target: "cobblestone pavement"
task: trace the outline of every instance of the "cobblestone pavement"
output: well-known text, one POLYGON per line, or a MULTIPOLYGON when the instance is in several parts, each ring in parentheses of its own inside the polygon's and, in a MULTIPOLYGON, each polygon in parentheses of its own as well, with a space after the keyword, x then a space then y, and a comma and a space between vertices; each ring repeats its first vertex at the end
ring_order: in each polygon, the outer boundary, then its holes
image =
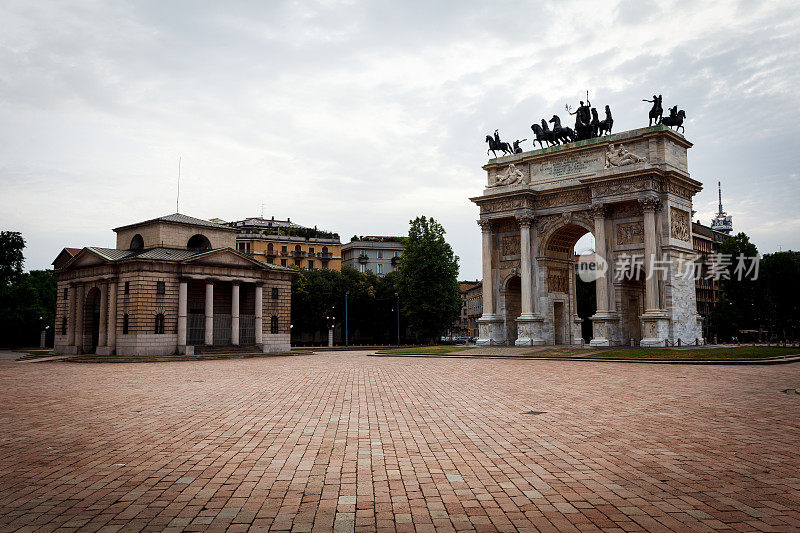
POLYGON ((518 360, 375 358, 361 352, 260 359, 141 364, 0 363, 0 530, 232 530, 483 530, 798 530, 800 521, 800 395, 782 392, 800 386, 800 364, 761 367, 664 365, 518 360))

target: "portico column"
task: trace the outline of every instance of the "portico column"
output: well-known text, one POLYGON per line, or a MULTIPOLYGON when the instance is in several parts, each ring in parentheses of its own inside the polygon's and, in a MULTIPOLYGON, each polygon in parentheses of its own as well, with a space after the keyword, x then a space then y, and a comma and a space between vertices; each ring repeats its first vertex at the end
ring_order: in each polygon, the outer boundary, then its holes
MULTIPOLYGON (((609 264, 608 259, 605 232, 605 219, 606 209, 604 205, 599 204, 592 207, 592 213, 594 217, 595 239, 595 266, 600 261, 604 261, 609 264)), ((608 286, 608 273, 607 271, 596 279, 596 303, 597 307, 596 312, 599 314, 607 314, 609 309, 608 286)))
POLYGON ((609 309, 609 285, 611 262, 605 232, 607 208, 602 204, 596 204, 591 208, 594 219, 595 253, 595 264, 597 268, 605 263, 606 267, 597 277, 595 281, 596 295, 596 313, 591 317, 593 336, 589 344, 594 347, 603 347, 610 346, 615 336, 616 321, 609 309))
POLYGON ((207 280, 206 284, 205 305, 205 345, 213 345, 213 331, 214 287, 213 280, 207 280))
POLYGON ((107 342, 107 321, 108 303, 107 299, 108 295, 108 282, 100 284, 100 311, 99 324, 98 347, 105 347, 107 342))
POLYGON ((83 333, 84 321, 83 317, 84 313, 84 287, 81 283, 76 285, 74 330, 75 344, 78 348, 78 353, 82 352, 83 344, 83 333))
POLYGON ((654 312, 659 310, 658 299, 658 280, 653 269, 653 263, 656 253, 656 234, 655 213, 661 204, 657 198, 646 198, 640 200, 644 213, 644 236, 646 284, 645 287, 645 312, 654 312))
POLYGON ((533 311, 532 304, 532 271, 530 234, 531 224, 534 218, 528 214, 516 217, 519 223, 520 233, 521 251, 520 262, 521 286, 521 315, 524 317, 531 315, 533 311))
POLYGON ((116 344, 117 311, 117 285, 116 281, 111 281, 108 286, 108 329, 106 345, 110 348, 115 348, 116 344))
POLYGON ((177 327, 177 336, 178 334, 177 345, 180 347, 185 347, 187 343, 187 310, 188 288, 188 281, 182 278, 179 282, 178 318, 177 327))
POLYGON ((231 343, 234 345, 239 345, 240 329, 239 317, 240 295, 240 282, 236 281, 232 281, 232 286, 231 325, 231 343))
POLYGON ((70 282, 68 289, 68 300, 66 312, 67 320, 67 346, 75 346, 75 316, 76 296, 77 286, 70 282))
POLYGON ((495 309, 493 285, 492 284, 492 241, 491 220, 479 220, 478 222, 482 230, 482 263, 483 275, 482 282, 483 304, 483 317, 493 317, 495 309))
POLYGON ((255 287, 254 307, 255 306, 254 312, 255 342, 257 344, 262 344, 263 322, 263 288, 262 284, 257 284, 255 287))

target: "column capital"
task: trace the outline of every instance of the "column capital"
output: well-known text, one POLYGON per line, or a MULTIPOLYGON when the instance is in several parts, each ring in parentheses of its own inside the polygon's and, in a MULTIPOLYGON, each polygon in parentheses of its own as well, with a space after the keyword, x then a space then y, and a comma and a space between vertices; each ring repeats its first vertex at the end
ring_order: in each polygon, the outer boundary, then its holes
POLYGON ((218 281, 217 279, 210 277, 205 279, 205 283, 214 285, 213 284, 218 281))
POLYGON ((639 198, 638 201, 642 207, 643 211, 655 211, 659 209, 661 205, 660 199, 653 197, 648 196, 648 197, 639 198))
POLYGON ((232 280, 231 283, 232 285, 237 286, 241 285, 242 283, 242 281, 240 280, 232 280))
POLYGON ((477 222, 480 227, 481 227, 482 231, 486 232, 491 231, 492 227, 492 221, 488 219, 479 219, 477 222))
POLYGON ((515 216, 516 219, 520 227, 525 226, 530 227, 534 220, 534 214, 525 213, 521 214, 515 216))
POLYGON ((608 213, 608 205, 601 203, 596 203, 591 206, 590 211, 593 217, 597 219, 598 218, 605 218, 608 213))
POLYGON ((185 283, 189 284, 188 283, 193 280, 189 277, 185 276, 179 276, 178 279, 179 283, 185 283))

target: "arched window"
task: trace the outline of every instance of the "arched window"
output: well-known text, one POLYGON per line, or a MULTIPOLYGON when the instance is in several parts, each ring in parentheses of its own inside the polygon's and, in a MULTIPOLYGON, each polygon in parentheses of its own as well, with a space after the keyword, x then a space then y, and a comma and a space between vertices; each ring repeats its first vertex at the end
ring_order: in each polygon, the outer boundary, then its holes
POLYGON ((140 234, 136 234, 132 239, 130 245, 130 250, 140 250, 144 248, 144 243, 143 238, 140 234))
POLYGON ((123 324, 122 333, 124 334, 128 334, 129 332, 129 316, 126 312, 123 316, 123 324))
POLYGON ((301 247, 299 244, 295 246, 295 251, 301 251, 301 247))
POLYGON ((210 242, 207 237, 201 234, 195 234, 188 240, 187 245, 187 249, 195 251, 203 251, 210 250, 211 246, 210 242))
POLYGON ((273 252, 274 248, 273 243, 269 243, 267 247, 267 251, 269 252, 273 252))
POLYGON ((323 246, 322 249, 322 253, 324 254, 328 253, 328 248, 327 246, 323 246))
POLYGON ((277 334, 278 332, 278 317, 273 315, 271 318, 270 330, 271 334, 277 334))
POLYGON ((155 320, 155 334, 164 334, 164 313, 160 313, 156 315, 155 320))

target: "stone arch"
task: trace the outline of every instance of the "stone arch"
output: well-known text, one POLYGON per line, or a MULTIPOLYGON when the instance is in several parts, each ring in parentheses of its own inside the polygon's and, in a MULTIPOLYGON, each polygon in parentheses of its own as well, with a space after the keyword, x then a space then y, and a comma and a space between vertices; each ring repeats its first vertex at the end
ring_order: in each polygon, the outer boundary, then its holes
POLYGON ((187 242, 187 249, 197 251, 206 251, 211 249, 211 244, 209 240, 205 235, 199 234, 194 234, 187 242))

